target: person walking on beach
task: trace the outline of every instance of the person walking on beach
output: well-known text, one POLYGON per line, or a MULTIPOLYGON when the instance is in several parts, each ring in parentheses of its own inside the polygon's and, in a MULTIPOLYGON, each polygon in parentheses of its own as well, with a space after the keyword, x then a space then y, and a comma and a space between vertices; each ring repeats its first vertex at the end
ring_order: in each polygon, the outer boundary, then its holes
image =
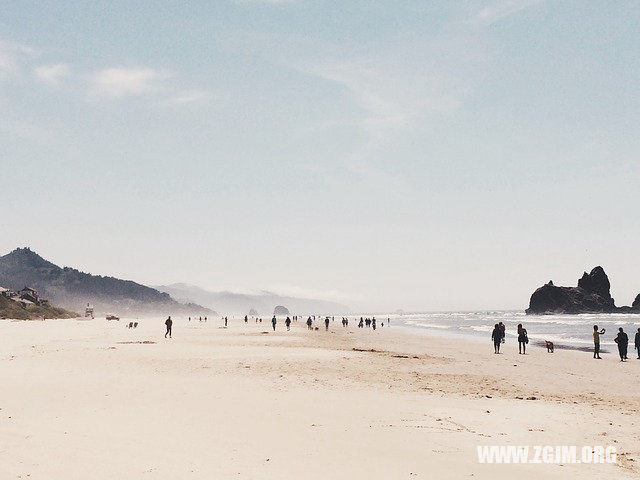
POLYGON ((170 316, 169 316, 167 320, 165 321, 166 329, 165 337, 166 339, 168 334, 170 339, 172 335, 172 324, 173 322, 170 316))
POLYGON ((638 330, 635 336, 635 349, 636 349, 638 353, 638 357, 636 358, 640 359, 640 328, 638 328, 638 330))
POLYGON ((308 328, 308 330, 312 330, 312 321, 311 316, 309 316, 306 323, 308 328))
POLYGON ((228 320, 226 316, 224 318, 224 326, 227 327, 228 320))
POLYGON ((523 328, 522 324, 518 324, 517 330, 518 336, 518 340, 519 354, 526 354, 526 345, 528 342, 528 338, 526 329, 523 328))
POLYGON ((500 352, 500 346, 502 339, 502 331, 499 325, 500 324, 495 324, 493 329, 491 338, 492 338, 494 346, 494 354, 499 354, 500 352))
POLYGON ((372 319, 372 327, 375 332, 376 329, 376 320, 374 316, 372 319))
POLYGON ((601 359, 600 354, 600 335, 604 335, 606 331, 604 328, 599 331, 597 325, 594 325, 593 327, 594 353, 593 358, 596 359, 601 359))
POLYGON ((501 333, 501 343, 505 343, 506 335, 506 326, 502 323, 504 322, 499 322, 499 325, 498 323, 501 333))
POLYGON ((274 331, 276 330, 276 326, 277 320, 275 314, 272 319, 272 326, 274 331))
POLYGON ((619 354, 621 361, 625 361, 627 358, 628 339, 628 335, 624 331, 622 327, 620 327, 617 336, 614 340, 617 343, 619 354))
POLYGON ((325 319, 325 327, 326 331, 328 331, 329 323, 329 318, 328 315, 325 319))
POLYGON ((288 317, 286 317, 285 324, 288 332, 289 330, 290 332, 291 319, 288 317))

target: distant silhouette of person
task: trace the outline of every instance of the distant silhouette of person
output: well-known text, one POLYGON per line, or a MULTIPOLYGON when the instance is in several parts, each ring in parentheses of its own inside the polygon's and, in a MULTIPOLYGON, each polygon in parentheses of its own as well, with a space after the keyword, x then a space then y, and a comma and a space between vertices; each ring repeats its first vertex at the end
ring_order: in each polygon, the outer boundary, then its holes
POLYGON ((286 316, 285 325, 287 329, 287 331, 290 331, 291 320, 288 316, 287 318, 286 316))
POLYGON ((519 354, 526 354, 526 345, 528 342, 528 338, 526 329, 523 328, 522 324, 518 324, 517 330, 518 336, 518 340, 519 354))
POLYGON ((205 315, 204 319, 205 323, 207 322, 207 318, 205 315))
POLYGON ((358 328, 363 328, 363 325, 364 321, 362 317, 361 317, 358 324, 358 328))
POLYGON ((248 321, 248 317, 249 316, 245 315, 244 320, 245 323, 249 322, 248 321))
POLYGON ((501 342, 501 343, 505 343, 506 335, 506 326, 502 323, 504 322, 499 322, 499 324, 498 324, 502 335, 501 342))
POLYGON ((226 316, 224 318, 224 326, 227 327, 228 320, 226 316))
POLYGON ((640 359, 640 328, 638 328, 638 330, 635 336, 635 349, 636 349, 638 353, 638 357, 636 358, 640 359))
POLYGON ((199 322, 202 322, 202 318, 201 315, 199 318, 199 322))
POLYGON ((628 339, 628 335, 624 331, 621 326, 617 335, 614 341, 617 343, 619 354, 621 361, 625 361, 627 358, 628 339))
POLYGON ((165 338, 166 338, 168 334, 170 339, 172 335, 172 324, 173 322, 170 316, 169 316, 167 320, 165 321, 166 329, 165 338))
POLYGON ((191 317, 188 317, 188 321, 190 322, 191 321, 191 317))
POLYGON ((272 319, 272 326, 274 331, 276 330, 276 326, 277 320, 275 314, 272 319))
POLYGON ((601 359, 600 354, 600 335, 604 335, 606 331, 604 328, 599 331, 597 325, 594 325, 593 327, 594 353, 593 358, 596 359, 601 359))
POLYGON ((311 316, 309 316, 306 323, 308 328, 308 330, 312 330, 312 321, 311 316))
POLYGON ((328 315, 325 319, 325 327, 326 331, 328 331, 329 323, 330 321, 328 315))
POLYGON ((500 347, 502 340, 502 331, 499 325, 500 324, 495 324, 493 329, 491 338, 492 338, 494 346, 494 353, 499 355, 500 351, 500 347))

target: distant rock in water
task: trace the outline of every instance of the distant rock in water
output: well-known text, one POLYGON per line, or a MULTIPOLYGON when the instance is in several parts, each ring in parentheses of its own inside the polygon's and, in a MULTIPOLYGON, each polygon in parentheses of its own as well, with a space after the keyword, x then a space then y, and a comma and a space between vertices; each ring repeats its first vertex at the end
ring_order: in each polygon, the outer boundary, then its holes
POLYGON ((597 266, 589 273, 584 272, 583 276, 579 279, 577 287, 567 287, 555 286, 552 281, 536 290, 531 296, 529 308, 525 310, 527 314, 554 314, 605 313, 640 313, 640 294, 635 300, 632 307, 616 307, 615 302, 610 293, 610 282, 602 266, 597 266))
POLYGON ((251 316, 257 316, 258 314, 257 310, 255 308, 251 308, 248 315, 251 316))
POLYGON ((278 316, 289 315, 290 315, 290 313, 288 309, 286 307, 282 306, 278 305, 280 306, 276 306, 274 310, 274 315, 278 316))

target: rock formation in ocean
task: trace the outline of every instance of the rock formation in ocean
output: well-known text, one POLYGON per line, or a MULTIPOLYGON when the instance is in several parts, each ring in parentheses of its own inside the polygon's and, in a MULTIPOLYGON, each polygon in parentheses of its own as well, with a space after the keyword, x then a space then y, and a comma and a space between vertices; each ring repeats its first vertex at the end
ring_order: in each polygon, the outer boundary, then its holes
POLYGON ((616 307, 615 302, 610 293, 610 282, 602 266, 597 266, 589 273, 584 272, 583 276, 578 281, 577 287, 569 287, 555 286, 552 281, 536 290, 531 296, 529 307, 526 311, 527 314, 554 314, 605 313, 640 313, 640 294, 635 300, 632 307, 616 307))
POLYGON ((290 313, 289 311, 286 307, 279 305, 275 307, 274 311, 274 315, 278 316, 289 315, 290 315, 290 313))

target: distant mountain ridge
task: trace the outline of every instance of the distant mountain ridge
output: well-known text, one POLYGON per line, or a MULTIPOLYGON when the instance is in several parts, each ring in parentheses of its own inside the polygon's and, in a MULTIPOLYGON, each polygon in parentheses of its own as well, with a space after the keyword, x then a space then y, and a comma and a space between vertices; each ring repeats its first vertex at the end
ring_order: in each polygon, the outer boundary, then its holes
POLYGON ((132 281, 109 277, 89 274, 70 267, 62 268, 46 260, 28 248, 19 248, 0 258, 0 286, 18 290, 26 286, 31 287, 39 291, 41 297, 48 299, 53 303, 67 309, 82 312, 86 303, 91 303, 98 314, 107 312, 121 315, 168 314, 204 314, 215 315, 213 311, 199 305, 179 303, 168 294, 132 281))
POLYGON ((280 295, 266 291, 255 294, 246 294, 223 291, 219 292, 212 292, 196 286, 183 283, 176 283, 171 285, 155 286, 159 290, 169 294, 178 300, 194 302, 212 308, 224 315, 233 314, 246 315, 254 308, 259 316, 269 316, 273 314, 275 307, 279 305, 284 306, 294 315, 338 315, 350 313, 350 309, 346 306, 339 303, 325 300, 293 297, 280 295))

